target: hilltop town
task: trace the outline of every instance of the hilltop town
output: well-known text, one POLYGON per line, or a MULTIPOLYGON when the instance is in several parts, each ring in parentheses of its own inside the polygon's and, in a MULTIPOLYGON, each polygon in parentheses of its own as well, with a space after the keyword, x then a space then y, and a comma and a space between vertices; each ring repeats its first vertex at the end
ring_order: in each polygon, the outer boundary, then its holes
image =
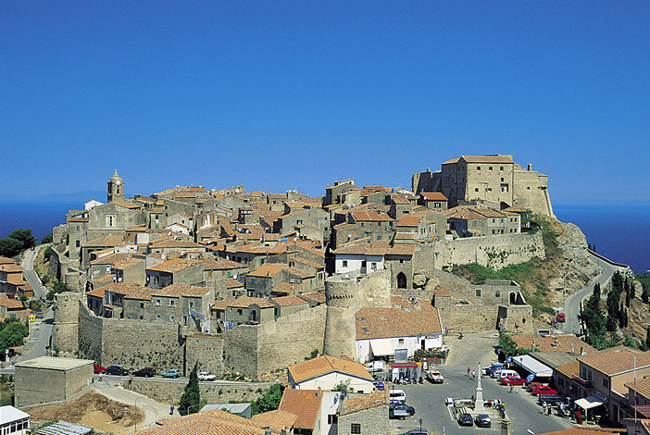
MULTIPOLYGON (((196 366, 219 379, 242 381, 223 387, 201 386, 208 400, 253 401, 274 381, 286 385, 279 412, 289 412, 289 427, 302 418, 301 402, 342 401, 322 431, 296 431, 268 433, 330 433, 351 409, 365 411, 390 404, 367 371, 391 363, 391 381, 422 378, 428 363, 443 362, 449 352, 449 343, 468 334, 510 333, 520 348, 541 346, 552 336, 566 297, 581 289, 600 271, 588 258, 587 241, 576 226, 555 221, 545 175, 514 163, 511 155, 460 156, 441 164, 441 170, 414 173, 410 190, 383 186, 357 186, 353 179, 334 181, 318 199, 293 190, 283 193, 247 192, 244 185, 218 190, 181 185, 149 195, 126 196, 128 183, 115 172, 108 180, 106 201, 89 200, 82 210, 69 210, 64 224, 53 229, 47 274, 63 291, 54 295, 52 345, 59 356, 75 357, 99 367, 112 365, 131 372, 146 367, 157 373, 172 369, 185 376, 196 366), (520 264, 537 265, 536 283, 507 279, 468 280, 462 277, 479 266, 496 272, 520 264), (345 402, 333 390, 334 385, 314 380, 329 373, 359 395, 345 402)), ((164 402, 177 403, 179 392, 171 383, 130 382, 124 387, 164 402)), ((596 350, 571 335, 559 335, 546 345, 553 350, 561 343, 574 358, 596 350)), ((29 407, 44 402, 28 388, 16 394, 16 404, 29 407)), ((255 422, 268 429, 274 417, 261 413, 255 422)), ((387 425, 387 413, 379 420, 387 425)))

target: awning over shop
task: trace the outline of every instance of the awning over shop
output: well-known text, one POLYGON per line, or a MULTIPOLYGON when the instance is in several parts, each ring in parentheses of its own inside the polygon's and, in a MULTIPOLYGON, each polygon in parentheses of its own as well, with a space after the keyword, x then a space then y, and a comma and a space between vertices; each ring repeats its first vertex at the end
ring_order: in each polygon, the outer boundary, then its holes
POLYGON ((389 342, 385 340, 379 341, 372 341, 370 344, 371 349, 374 356, 393 356, 394 352, 389 342))
POLYGON ((605 403, 599 397, 595 396, 588 396, 588 397, 575 400, 575 404, 582 408, 582 409, 586 410, 599 406, 603 405, 605 403))
POLYGON ((512 362, 526 370, 537 377, 551 377, 553 373, 552 368, 527 355, 517 356, 512 358, 512 362))

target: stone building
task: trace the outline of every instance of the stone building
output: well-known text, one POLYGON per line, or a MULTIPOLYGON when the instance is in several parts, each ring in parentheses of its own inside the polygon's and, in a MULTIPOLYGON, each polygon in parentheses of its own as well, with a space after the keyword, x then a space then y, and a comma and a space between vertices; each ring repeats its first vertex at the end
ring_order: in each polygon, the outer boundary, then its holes
POLYGON ((160 289, 176 283, 181 283, 193 285, 202 285, 204 282, 204 261, 199 259, 189 258, 175 258, 147 268, 146 271, 146 285, 154 289, 160 289))
POLYGON ((449 160, 443 163, 440 171, 432 172, 428 169, 424 172, 414 174, 412 178, 412 191, 418 194, 425 192, 441 192, 449 201, 449 206, 453 207, 457 205, 480 201, 493 208, 505 208, 516 205, 528 208, 534 212, 549 216, 553 216, 552 208, 547 189, 547 176, 532 170, 531 165, 525 170, 512 161, 512 155, 485 155, 481 156, 463 156, 449 160))
POLYGON ((114 174, 108 181, 108 189, 107 200, 108 202, 117 201, 121 201, 125 199, 124 181, 118 174, 116 169, 114 174))
POLYGON ((357 397, 346 398, 340 401, 338 413, 337 434, 342 435, 362 434, 369 435, 391 433, 392 427, 389 420, 389 390, 384 390, 357 397))

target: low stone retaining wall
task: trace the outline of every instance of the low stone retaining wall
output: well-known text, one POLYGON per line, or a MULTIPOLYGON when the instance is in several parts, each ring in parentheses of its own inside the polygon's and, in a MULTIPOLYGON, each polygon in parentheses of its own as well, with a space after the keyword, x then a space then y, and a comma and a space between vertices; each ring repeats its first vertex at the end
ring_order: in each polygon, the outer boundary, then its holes
MULTIPOLYGON (((252 402, 261 396, 274 382, 258 383, 238 383, 200 382, 200 386, 201 396, 207 398, 208 403, 227 403, 231 401, 244 402, 252 402)), ((173 382, 163 381, 134 379, 130 385, 128 380, 124 380, 122 383, 123 388, 139 393, 159 402, 170 404, 177 405, 182 395, 187 384, 186 382, 173 382)))

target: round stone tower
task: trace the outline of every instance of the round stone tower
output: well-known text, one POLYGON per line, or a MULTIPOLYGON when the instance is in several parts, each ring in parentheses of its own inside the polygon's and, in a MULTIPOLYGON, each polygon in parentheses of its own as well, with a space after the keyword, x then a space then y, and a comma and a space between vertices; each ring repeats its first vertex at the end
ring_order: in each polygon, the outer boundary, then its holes
POLYGON ((325 289, 327 309, 323 354, 337 357, 346 356, 357 361, 356 342, 356 333, 355 314, 360 308, 363 297, 362 286, 359 281, 359 271, 331 277, 325 281, 325 289))
POLYGON ((124 191, 124 182, 122 178, 118 174, 116 169, 114 174, 108 181, 108 188, 107 201, 110 202, 120 200, 124 200, 125 196, 124 191))

